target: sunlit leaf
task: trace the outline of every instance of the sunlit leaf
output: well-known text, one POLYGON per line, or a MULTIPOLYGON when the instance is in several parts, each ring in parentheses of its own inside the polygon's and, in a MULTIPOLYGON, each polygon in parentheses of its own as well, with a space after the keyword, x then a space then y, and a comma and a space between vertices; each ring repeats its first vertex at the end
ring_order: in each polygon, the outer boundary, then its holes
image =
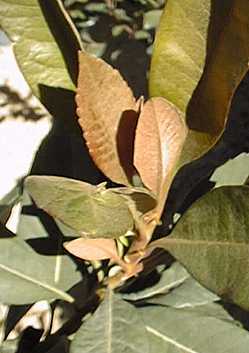
POLYGON ((145 103, 140 114, 136 131, 134 158, 134 163, 140 175, 143 182, 158 198, 158 212, 161 213, 171 183, 175 172, 177 160, 178 161, 187 132, 184 122, 180 114, 174 106, 169 103, 163 98, 153 98, 145 103))
POLYGON ((249 275, 247 269, 249 262, 249 241, 248 234, 249 224, 248 211, 249 203, 249 188, 246 186, 228 186, 215 189, 204 196, 193 204, 182 217, 169 237, 163 238, 154 242, 150 246, 160 246, 171 252, 187 269, 199 282, 220 296, 227 300, 232 301, 245 309, 249 309, 249 275))
POLYGON ((180 0, 168 0, 161 18, 154 45, 149 82, 151 96, 160 96, 164 97, 175 105, 181 112, 185 113, 190 99, 200 79, 203 72, 205 61, 208 30, 211 6, 211 0, 188 0, 183 2, 180 0))
POLYGON ((247 331, 237 326, 235 322, 222 316, 219 309, 213 309, 210 315, 208 309, 203 311, 201 306, 191 309, 177 309, 158 306, 149 306, 139 309, 143 317, 148 334, 148 338, 150 343, 150 353, 166 352, 169 353, 205 353, 224 352, 228 353, 241 352, 246 353, 248 349, 249 339, 249 335, 247 331))
POLYGON ((211 182, 215 182, 215 187, 217 187, 225 185, 243 185, 246 181, 246 180, 249 175, 249 155, 245 153, 241 154, 235 158, 228 161, 223 165, 217 168, 212 175, 210 179, 211 182))
POLYGON ((78 108, 77 113, 79 117, 79 123, 82 128, 90 153, 97 166, 107 177, 116 182, 122 184, 129 185, 129 181, 135 172, 132 163, 133 139, 133 133, 136 125, 137 117, 135 101, 132 92, 117 70, 115 70, 109 65, 102 60, 83 52, 79 52, 79 74, 76 100, 78 108))
POLYGON ((41 1, 37 0, 0 0, 0 6, 1 10, 0 15, 0 24, 2 28, 6 32, 10 39, 14 44, 14 51, 19 65, 34 94, 40 98, 40 85, 70 89, 74 89, 74 85, 72 81, 76 82, 77 70, 77 51, 81 46, 79 35, 73 25, 60 0, 45 0, 41 1))
POLYGON ((105 189, 104 185, 95 186, 81 181, 61 177, 43 176, 31 176, 26 179, 25 185, 37 205, 48 213, 76 231, 81 235, 88 235, 95 238, 103 237, 112 238, 117 238, 133 228, 133 219, 128 207, 126 200, 116 193, 114 193, 109 189, 105 189))
POLYGON ((77 332, 72 342, 70 350, 71 353, 79 353, 83 352, 88 353, 93 352, 93 346, 95 352, 102 353, 119 353, 123 352, 136 353, 148 353, 149 351, 148 343, 146 335, 146 331, 141 317, 137 309, 120 298, 111 291, 108 292, 105 299, 90 319, 85 322, 77 332))
POLYGON ((85 239, 79 238, 64 244, 64 246, 69 252, 78 257, 82 259, 91 261, 92 260, 117 259, 118 257, 115 240, 102 238, 97 239, 85 239))
POLYGON ((249 10, 249 3, 242 0, 229 1, 224 2, 207 0, 188 0, 183 2, 179 0, 168 0, 164 11, 156 38, 152 62, 150 78, 150 95, 155 96, 162 96, 176 105, 179 110, 186 115, 188 125, 190 129, 183 151, 180 164, 182 165, 200 156, 212 147, 223 132, 232 98, 235 90, 248 69, 249 49, 248 41, 249 37, 249 30, 247 14, 249 10))

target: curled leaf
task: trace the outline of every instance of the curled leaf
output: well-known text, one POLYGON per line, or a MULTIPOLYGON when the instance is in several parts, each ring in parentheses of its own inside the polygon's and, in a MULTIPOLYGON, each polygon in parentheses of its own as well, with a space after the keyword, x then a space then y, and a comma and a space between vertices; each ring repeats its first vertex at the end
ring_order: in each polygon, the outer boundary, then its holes
POLYGON ((161 213, 171 183, 175 172, 176 164, 178 160, 186 137, 187 131, 185 124, 178 110, 163 98, 155 97, 146 102, 142 109, 138 122, 136 133, 135 142, 134 163, 141 177, 143 182, 158 198, 158 211, 161 213))
POLYGON ((115 182, 126 185, 130 185, 130 180, 135 171, 132 165, 132 146, 133 142, 131 137, 136 125, 137 118, 136 105, 135 99, 130 89, 117 70, 114 69, 102 60, 83 52, 79 52, 79 72, 77 93, 76 98, 77 108, 77 113, 79 117, 79 123, 83 131, 89 151, 94 161, 100 170, 109 178, 115 182), (124 136, 129 136, 128 142, 124 136))

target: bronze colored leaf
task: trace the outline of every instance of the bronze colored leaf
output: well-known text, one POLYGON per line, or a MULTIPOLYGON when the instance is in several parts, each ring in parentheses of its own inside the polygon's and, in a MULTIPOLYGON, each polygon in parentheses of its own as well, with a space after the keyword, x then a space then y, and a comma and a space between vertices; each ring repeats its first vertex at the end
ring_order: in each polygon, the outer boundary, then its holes
POLYGON ((175 167, 180 155, 187 133, 186 125, 177 109, 163 98, 155 97, 146 102, 142 109, 139 119, 136 132, 135 143, 134 164, 141 176, 143 183, 158 197, 158 207, 157 205, 158 216, 160 216, 162 210, 166 199, 169 188, 175 172, 175 167))
MULTIPOLYGON (((131 152, 128 153, 125 159, 119 156, 119 149, 124 152, 124 139, 117 141, 118 136, 122 137, 124 133, 130 132, 129 126, 134 132, 138 116, 135 99, 130 89, 117 70, 114 69, 102 60, 83 52, 79 52, 79 74, 76 100, 78 108, 77 113, 79 117, 79 124, 83 130, 83 134, 86 140, 89 151, 94 161, 100 170, 109 178, 115 182, 129 186, 132 175, 135 171, 132 165, 132 161, 131 152)), ((132 141, 127 141, 127 150, 132 151, 131 145, 132 141)))
POLYGON ((64 246, 68 252, 82 259, 90 261, 97 260, 114 259, 118 258, 115 240, 111 239, 100 238, 96 239, 87 239, 79 238, 72 241, 65 243, 64 246))

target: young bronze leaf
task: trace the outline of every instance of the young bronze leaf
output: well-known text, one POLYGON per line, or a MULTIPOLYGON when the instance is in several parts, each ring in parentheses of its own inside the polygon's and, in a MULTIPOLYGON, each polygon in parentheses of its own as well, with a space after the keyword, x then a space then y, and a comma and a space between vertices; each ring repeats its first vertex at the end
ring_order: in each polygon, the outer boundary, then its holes
POLYGON ((100 260, 111 259, 115 260, 119 257, 117 253, 116 244, 114 240, 112 239, 98 238, 100 239, 85 239, 79 238, 69 242, 64 243, 64 247, 72 254, 82 259, 90 261, 95 260, 100 260))
MULTIPOLYGON (((79 117, 79 123, 82 129, 90 153, 94 161, 100 170, 109 178, 115 182, 126 185, 130 184, 129 180, 132 178, 132 160, 124 160, 123 156, 119 157, 119 151, 117 138, 120 126, 134 126, 137 118, 135 97, 134 99, 132 92, 117 70, 114 69, 102 60, 83 52, 79 52, 79 73, 77 93, 76 97, 77 109, 77 113, 79 117)), ((122 142, 122 150, 125 150, 122 142)))
POLYGON ((25 180, 25 185, 38 207, 43 209, 52 216, 59 220, 74 230, 81 236, 88 235, 97 238, 117 238, 123 235, 128 231, 133 229, 133 218, 125 199, 121 196, 106 189, 103 184, 96 186, 80 181, 62 177, 48 176, 30 176, 25 180))
POLYGON ((139 119, 136 131, 134 159, 134 163, 141 177, 143 182, 158 198, 158 212, 161 213, 175 170, 176 164, 180 155, 181 150, 186 137, 187 130, 184 122, 176 108, 163 98, 155 97, 146 102, 142 109, 139 119))

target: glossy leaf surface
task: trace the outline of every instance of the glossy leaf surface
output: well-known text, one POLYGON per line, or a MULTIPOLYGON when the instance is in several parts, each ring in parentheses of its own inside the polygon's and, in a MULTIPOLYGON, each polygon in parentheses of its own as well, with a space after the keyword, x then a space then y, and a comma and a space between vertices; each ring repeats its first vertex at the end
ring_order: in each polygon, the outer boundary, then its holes
POLYGON ((107 237, 111 238, 123 235, 129 230, 133 229, 133 219, 126 202, 120 195, 113 193, 109 190, 105 189, 104 185, 95 186, 76 180, 61 177, 41 176, 31 176, 26 179, 25 185, 34 200, 39 207, 43 209, 52 216, 58 219, 77 232, 82 236, 87 235, 94 237, 107 237))

